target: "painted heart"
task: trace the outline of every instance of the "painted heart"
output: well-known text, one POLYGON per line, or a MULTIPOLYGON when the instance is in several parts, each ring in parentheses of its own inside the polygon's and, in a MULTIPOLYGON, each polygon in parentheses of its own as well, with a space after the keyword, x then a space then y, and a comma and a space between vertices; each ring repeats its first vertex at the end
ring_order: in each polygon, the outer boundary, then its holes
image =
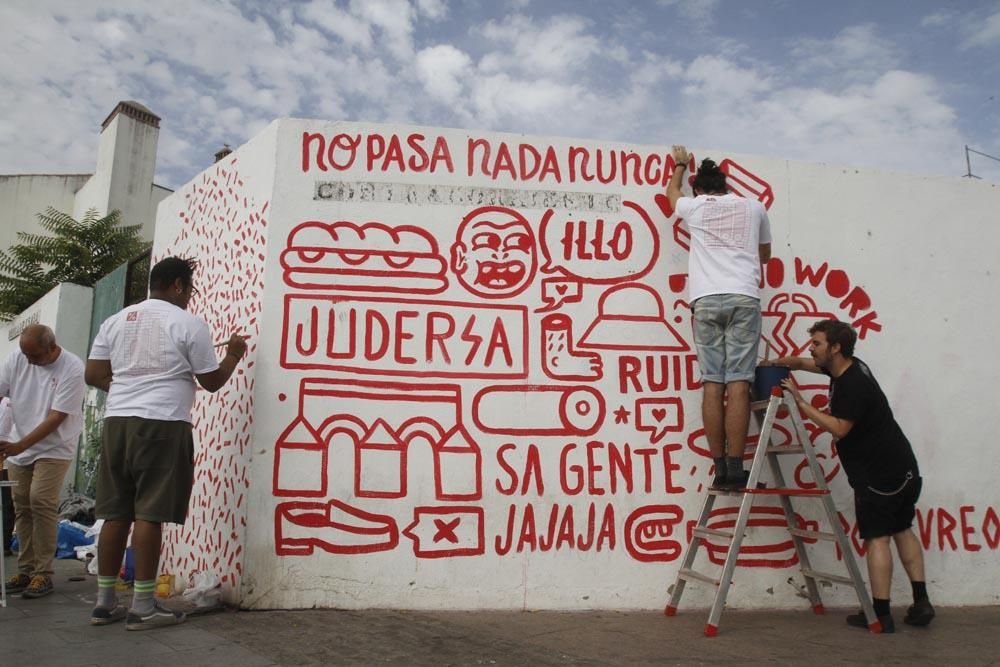
POLYGON ((555 288, 558 294, 562 295, 566 295, 565 294, 568 288, 568 286, 564 284, 556 284, 555 288))
POLYGON ((666 414, 666 410, 663 408, 654 408, 651 412, 652 415, 657 422, 662 422, 666 414))

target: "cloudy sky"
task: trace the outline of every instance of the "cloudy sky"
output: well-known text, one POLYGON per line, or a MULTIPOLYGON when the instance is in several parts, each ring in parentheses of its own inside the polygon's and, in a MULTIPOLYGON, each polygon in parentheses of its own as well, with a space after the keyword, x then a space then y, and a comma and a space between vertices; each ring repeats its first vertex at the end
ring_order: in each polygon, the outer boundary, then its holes
MULTIPOLYGON (((120 99, 137 99, 162 117, 156 182, 177 188, 204 168, 224 141, 237 147, 277 117, 386 121, 658 144, 685 143, 696 147, 920 173, 962 175, 966 172, 964 145, 1000 157, 1000 0, 634 0, 318 0, 299 2, 252 0, 93 1, 3 0, 0 8, 0 173, 64 173, 93 171, 100 123, 120 99)), ((1000 182, 1000 163, 973 155, 972 172, 1000 182)))

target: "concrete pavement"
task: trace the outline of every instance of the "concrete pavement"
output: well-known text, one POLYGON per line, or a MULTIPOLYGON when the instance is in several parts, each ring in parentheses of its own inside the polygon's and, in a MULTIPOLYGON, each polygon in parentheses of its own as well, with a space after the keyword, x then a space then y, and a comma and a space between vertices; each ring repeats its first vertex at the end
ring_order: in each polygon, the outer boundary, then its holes
POLYGON ((11 597, 7 609, 0 609, 0 664, 7 666, 87 666, 166 665, 254 667, 272 665, 676 665, 818 665, 841 664, 1000 665, 1000 644, 995 637, 1000 624, 1000 607, 941 608, 929 629, 912 628, 901 623, 904 608, 896 608, 897 634, 878 636, 846 626, 843 617, 849 610, 832 610, 820 617, 807 610, 772 612, 727 611, 723 616, 719 636, 709 639, 701 635, 708 611, 683 609, 677 617, 667 618, 656 612, 435 612, 315 610, 252 612, 225 611, 192 617, 183 625, 144 632, 126 632, 123 624, 93 628, 86 623, 95 598, 96 578, 89 576, 83 581, 68 580, 84 573, 81 562, 57 560, 56 593, 37 601, 11 597))

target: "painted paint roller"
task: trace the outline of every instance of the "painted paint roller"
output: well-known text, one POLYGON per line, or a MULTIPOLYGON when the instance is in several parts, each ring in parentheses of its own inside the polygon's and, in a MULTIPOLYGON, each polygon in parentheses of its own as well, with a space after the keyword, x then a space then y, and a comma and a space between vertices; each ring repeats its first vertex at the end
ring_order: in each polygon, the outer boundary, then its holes
POLYGON ((547 387, 532 385, 509 385, 483 389, 474 398, 472 409, 473 419, 478 428, 487 433, 517 435, 584 436, 594 434, 603 423, 606 410, 603 397, 593 388, 581 385, 564 387, 547 387))

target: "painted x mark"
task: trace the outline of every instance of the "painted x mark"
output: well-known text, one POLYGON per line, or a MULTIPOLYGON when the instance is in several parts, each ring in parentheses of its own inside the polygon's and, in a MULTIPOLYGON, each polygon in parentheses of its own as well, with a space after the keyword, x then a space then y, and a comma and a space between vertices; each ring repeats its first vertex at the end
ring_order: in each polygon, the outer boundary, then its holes
POLYGON ((446 540, 452 543, 458 543, 458 539, 455 533, 455 531, 462 517, 458 517, 448 521, 441 519, 434 519, 434 523, 437 529, 432 542, 437 543, 443 540, 446 540))

